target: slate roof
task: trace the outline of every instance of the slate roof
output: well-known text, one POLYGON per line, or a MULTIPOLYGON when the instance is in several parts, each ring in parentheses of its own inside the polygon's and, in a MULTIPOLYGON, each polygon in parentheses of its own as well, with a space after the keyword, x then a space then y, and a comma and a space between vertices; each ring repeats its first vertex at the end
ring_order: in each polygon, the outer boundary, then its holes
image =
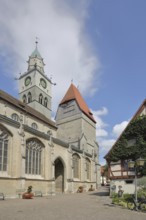
POLYGON ((95 123, 96 123, 95 118, 94 120, 93 114, 92 114, 84 100, 79 91, 73 84, 71 84, 68 90, 62 100, 59 105, 60 105, 72 100, 76 100, 77 103, 81 111, 89 118, 95 123))
POLYGON ((8 102, 9 103, 17 108, 22 109, 20 110, 31 115, 32 116, 37 118, 42 121, 46 124, 50 125, 51 126, 55 129, 57 129, 57 128, 54 121, 53 121, 46 117, 42 114, 36 110, 24 103, 17 99, 13 97, 7 93, 1 90, 0 91, 0 99, 1 99, 8 102))

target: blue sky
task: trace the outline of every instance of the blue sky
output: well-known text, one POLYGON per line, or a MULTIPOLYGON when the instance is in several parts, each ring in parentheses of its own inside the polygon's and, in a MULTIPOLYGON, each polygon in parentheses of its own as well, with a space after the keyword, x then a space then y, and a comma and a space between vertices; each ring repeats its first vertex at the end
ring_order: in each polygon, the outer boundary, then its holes
POLYGON ((145 98, 146 66, 146 27, 145 23, 146 19, 146 0, 83 0, 59 0, 37 0, 39 1, 31 0, 22 1, 14 0, 11 1, 5 0, 0 1, 0 31, 1 35, 0 40, 0 65, 1 73, 0 88, 18 98, 18 84, 13 78, 26 71, 28 57, 34 49, 35 36, 39 38, 38 48, 46 64, 46 73, 48 77, 52 77, 52 81, 57 83, 57 86, 53 88, 53 112, 55 112, 58 104, 64 95, 70 85, 72 78, 74 84, 79 87, 80 91, 89 107, 92 110, 97 121, 97 138, 100 148, 100 164, 106 163, 102 158, 108 151, 139 107, 145 98))

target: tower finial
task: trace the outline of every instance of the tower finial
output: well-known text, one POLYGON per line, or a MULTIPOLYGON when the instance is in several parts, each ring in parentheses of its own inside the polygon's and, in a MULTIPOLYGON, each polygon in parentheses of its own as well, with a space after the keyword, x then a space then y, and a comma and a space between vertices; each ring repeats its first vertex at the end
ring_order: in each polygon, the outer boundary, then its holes
POLYGON ((38 40, 38 37, 36 37, 36 42, 35 40, 36 46, 37 49, 38 40))

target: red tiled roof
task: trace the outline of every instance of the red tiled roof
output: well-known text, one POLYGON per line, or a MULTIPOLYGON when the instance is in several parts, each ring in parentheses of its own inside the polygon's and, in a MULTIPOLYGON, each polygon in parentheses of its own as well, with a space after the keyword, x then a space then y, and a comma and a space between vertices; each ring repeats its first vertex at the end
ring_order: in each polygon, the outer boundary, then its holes
POLYGON ((76 100, 77 103, 82 112, 88 116, 86 117, 88 117, 95 123, 96 123, 95 118, 94 120, 93 114, 92 114, 84 100, 79 91, 72 83, 64 97, 60 103, 60 105, 67 102, 71 100, 76 100))

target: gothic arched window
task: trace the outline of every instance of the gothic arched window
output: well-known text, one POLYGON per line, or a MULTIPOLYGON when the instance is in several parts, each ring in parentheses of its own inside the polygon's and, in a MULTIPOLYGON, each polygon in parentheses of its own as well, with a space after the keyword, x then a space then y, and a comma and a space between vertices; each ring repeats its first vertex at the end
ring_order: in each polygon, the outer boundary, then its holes
POLYGON ((19 116, 15 113, 14 112, 11 116, 12 119, 18 122, 19 120, 19 116))
POLYGON ((26 95, 23 95, 23 99, 22 97, 23 103, 27 103, 27 100, 26 95))
POLYGON ((8 154, 8 140, 9 136, 8 138, 8 133, 4 130, 0 128, 0 171, 7 171, 8 154))
POLYGON ((40 141, 33 139, 26 142, 26 152, 25 169, 25 173, 28 174, 37 175, 41 175, 41 161, 43 145, 42 144, 40 141))
POLYGON ((73 154, 72 158, 73 160, 73 176, 74 178, 78 178, 79 180, 80 176, 80 158, 77 154, 73 154))
POLYGON ((44 105, 46 108, 48 104, 48 100, 47 97, 45 97, 44 101, 44 105))
POLYGON ((42 104, 43 102, 43 95, 41 93, 39 96, 39 103, 42 104))
POLYGON ((91 176, 91 164, 89 159, 87 157, 86 159, 86 167, 87 179, 90 180, 91 176))
POLYGON ((32 102, 32 96, 30 92, 28 94, 28 103, 32 102))

